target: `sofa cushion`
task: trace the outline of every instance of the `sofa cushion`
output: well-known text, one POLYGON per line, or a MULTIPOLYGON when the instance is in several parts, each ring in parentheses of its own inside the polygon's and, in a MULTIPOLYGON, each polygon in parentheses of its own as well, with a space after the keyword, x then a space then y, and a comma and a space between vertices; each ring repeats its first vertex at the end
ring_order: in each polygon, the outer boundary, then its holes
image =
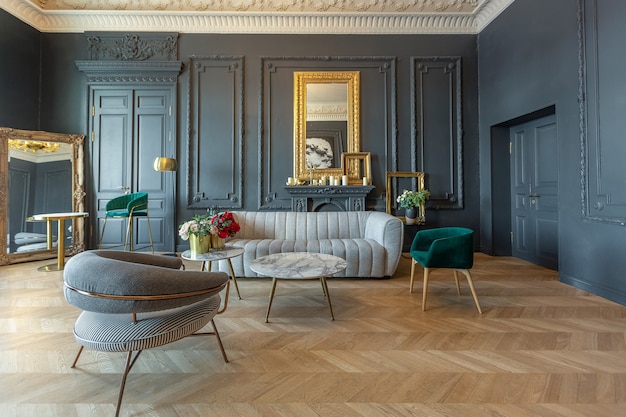
POLYGON ((371 239, 354 238, 354 239, 287 240, 273 239, 232 239, 228 245, 244 248, 245 252, 242 256, 230 259, 236 276, 256 277, 260 276, 249 268, 250 262, 259 257, 271 254, 290 252, 309 252, 329 254, 345 259, 350 259, 345 270, 332 276, 339 277, 381 277, 385 275, 385 263, 386 255, 385 248, 377 242, 371 239))

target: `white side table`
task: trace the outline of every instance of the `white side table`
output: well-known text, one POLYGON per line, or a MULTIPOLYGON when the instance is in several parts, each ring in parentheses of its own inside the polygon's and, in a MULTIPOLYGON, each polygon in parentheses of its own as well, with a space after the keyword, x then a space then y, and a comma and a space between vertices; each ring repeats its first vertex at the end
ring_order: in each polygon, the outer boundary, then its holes
POLYGON ((198 261, 202 262, 202 269, 204 272, 206 264, 206 270, 210 271, 213 260, 214 261, 226 260, 228 264, 230 272, 230 276, 235 286, 239 299, 242 299, 238 286, 231 261, 231 258, 242 255, 245 249, 233 246, 227 245, 223 249, 217 250, 210 250, 208 253, 193 255, 189 249, 180 254, 183 259, 193 261, 198 261))

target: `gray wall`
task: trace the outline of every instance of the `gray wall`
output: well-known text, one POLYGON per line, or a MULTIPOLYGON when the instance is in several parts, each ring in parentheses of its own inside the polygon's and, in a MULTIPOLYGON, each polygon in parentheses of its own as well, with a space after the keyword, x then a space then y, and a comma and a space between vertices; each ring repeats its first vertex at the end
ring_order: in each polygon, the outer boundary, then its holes
POLYGON ((19 20, 0 9, 0 50, 2 58, 2 65, 0 65, 0 127, 11 127, 21 129, 35 130, 39 128, 39 108, 40 44, 41 34, 36 30, 29 27, 19 20))
POLYGON ((600 118, 599 129, 581 129, 581 109, 579 105, 579 6, 583 4, 570 0, 517 0, 479 35, 480 136, 481 214, 481 249, 488 253, 499 253, 502 239, 510 229, 510 208, 507 216, 501 213, 507 209, 506 204, 498 204, 499 194, 508 192, 497 181, 508 174, 508 165, 500 162, 508 157, 508 146, 503 147, 501 142, 508 141, 507 125, 554 105, 557 123, 559 147, 559 272, 561 280, 626 305, 626 278, 623 273, 626 265, 623 249, 626 245, 624 222, 626 215, 626 192, 623 187, 624 127, 623 76, 618 69, 624 67, 624 55, 618 44, 626 35, 621 19, 626 15, 624 2, 585 1, 585 28, 587 64, 581 73, 588 77, 591 69, 596 66, 600 69, 600 81, 588 79, 583 109, 589 109, 588 125, 600 118), (601 109, 611 108, 618 112, 594 118, 595 110, 596 85, 602 89, 597 101, 601 109), (594 27, 588 19, 598 11, 598 25, 594 27), (602 149, 602 153, 595 154, 594 149, 602 149), (591 40, 598 32, 597 42, 591 40), (591 63, 591 56, 599 59, 591 63), (594 173, 602 171, 602 177, 594 173))

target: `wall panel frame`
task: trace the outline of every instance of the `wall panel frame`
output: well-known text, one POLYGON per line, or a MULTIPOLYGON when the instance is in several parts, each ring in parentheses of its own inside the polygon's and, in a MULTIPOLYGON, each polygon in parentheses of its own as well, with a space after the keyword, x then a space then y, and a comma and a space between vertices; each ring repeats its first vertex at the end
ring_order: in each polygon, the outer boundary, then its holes
POLYGON ((244 91, 243 77, 244 69, 244 58, 240 56, 191 56, 189 61, 188 105, 187 184, 187 207, 195 209, 214 207, 221 209, 241 209, 243 205, 243 113, 244 91))
MULTIPOLYGON (((385 171, 397 169, 397 161, 396 58, 383 56, 315 56, 311 57, 261 57, 259 95, 259 134, 258 143, 259 151, 258 210, 291 210, 291 198, 283 187, 287 177, 292 176, 293 166, 293 71, 361 71, 361 87, 361 151, 367 151, 381 156, 372 161, 373 184, 384 188, 385 171), (364 117, 371 123, 381 127, 381 134, 374 137, 368 137, 367 129, 363 129, 364 117), (368 101, 376 102, 376 113, 368 114, 368 101), (290 135, 292 145, 292 149, 285 149, 284 135, 290 135), (381 150, 371 149, 374 143, 380 144, 381 150), (379 94, 375 99, 367 99, 368 95, 379 94), (290 112, 283 111, 288 100, 290 112), (292 155, 287 164, 285 155, 292 155), (379 111, 382 102, 384 111, 379 111)), ((370 202, 384 209, 384 200, 370 202)), ((379 193, 371 193, 384 195, 384 189, 379 193)))
POLYGON ((443 209, 460 209, 464 207, 463 190, 463 149, 461 63, 461 57, 411 57, 411 114, 412 120, 411 139, 412 170, 416 172, 424 172, 426 176, 426 187, 433 192, 428 202, 428 208, 443 209))

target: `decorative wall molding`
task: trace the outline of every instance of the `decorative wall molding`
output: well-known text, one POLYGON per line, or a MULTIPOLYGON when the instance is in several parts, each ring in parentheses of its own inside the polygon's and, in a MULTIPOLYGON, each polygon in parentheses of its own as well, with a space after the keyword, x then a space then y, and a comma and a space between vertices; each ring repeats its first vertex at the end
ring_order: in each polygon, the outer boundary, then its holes
POLYGON ((167 84, 176 83, 182 67, 182 62, 178 61, 169 61, 167 62, 159 61, 76 61, 77 68, 85 74, 88 83, 140 83, 144 85, 149 84, 159 84, 163 83, 167 84))
POLYGON ((244 58, 240 56, 191 56, 189 61, 188 103, 187 184, 187 208, 196 208, 241 209, 243 205, 243 146, 244 58), (219 103, 211 99, 215 97, 220 97, 219 103))
MULTIPOLYGON (((293 71, 372 71, 381 76, 378 80, 383 84, 381 88, 384 96, 379 99, 385 103, 384 111, 379 113, 381 119, 379 124, 385 127, 384 137, 378 138, 379 143, 384 143, 384 150, 381 155, 391 149, 397 150, 397 125, 396 58, 375 56, 311 56, 307 57, 261 57, 260 69, 259 102, 258 106, 259 112, 258 165, 260 174, 258 179, 259 201, 258 210, 291 210, 291 202, 284 190, 284 182, 274 179, 277 175, 285 179, 293 174, 293 156, 289 161, 289 167, 282 164, 272 164, 273 160, 285 155, 284 139, 273 126, 280 125, 283 131, 285 127, 285 114, 293 114, 293 71), (287 95, 284 88, 274 86, 278 84, 289 86, 287 95), (279 143, 283 144, 282 147, 275 145, 279 143), (280 184, 280 191, 275 187, 280 184), (276 97, 280 93, 280 98, 276 97)), ((287 119, 292 123, 288 125, 289 136, 293 142, 293 119, 287 119)), ((388 170, 386 155, 380 161, 381 169, 388 170)), ((368 89, 367 85, 361 84, 361 89, 368 89)), ((361 112, 363 112, 363 103, 361 103, 361 112)), ((363 138, 361 138, 361 147, 363 147, 363 138)))
POLYGON ((579 108, 581 163, 581 202, 582 218, 585 220, 617 224, 623 226, 626 222, 626 192, 623 186, 622 174, 623 168, 623 154, 602 150, 615 148, 608 142, 623 141, 623 131, 610 131, 610 124, 605 121, 620 118, 621 113, 610 100, 604 100, 603 92, 609 88, 614 95, 616 86, 612 85, 602 85, 600 73, 620 66, 623 61, 617 46, 611 43, 601 43, 599 29, 603 25, 599 18, 598 0, 579 0, 578 6, 579 32, 579 108), (598 58, 601 51, 603 59, 598 58))
POLYGON ((142 61, 154 60, 157 61, 171 61, 177 59, 178 47, 178 33, 128 33, 124 34, 114 33, 98 33, 86 32, 85 35, 87 40, 89 57, 90 60, 142 61))
POLYGON ((425 187, 441 191, 432 194, 428 202, 428 208, 443 209, 459 209, 464 207, 463 188, 463 147, 461 57, 413 57, 411 61, 411 78, 412 156, 412 170, 416 172, 425 172, 427 183, 425 187), (437 184, 430 183, 429 178, 432 174, 436 174, 437 184))
POLYGON ((120 2, 100 0, 88 1, 55 1, 3 0, 0 7, 42 32, 79 33, 90 31, 128 31, 131 27, 134 31, 155 32, 168 31, 186 33, 277 33, 324 34, 328 33, 355 34, 477 34, 515 0, 459 0, 451 2, 424 0, 409 1, 391 0, 383 2, 372 0, 361 1, 349 0, 331 3, 320 0, 299 1, 291 3, 273 0, 242 2, 234 2, 227 0, 201 0, 181 2, 144 1, 131 3, 133 8, 120 9, 120 2))

